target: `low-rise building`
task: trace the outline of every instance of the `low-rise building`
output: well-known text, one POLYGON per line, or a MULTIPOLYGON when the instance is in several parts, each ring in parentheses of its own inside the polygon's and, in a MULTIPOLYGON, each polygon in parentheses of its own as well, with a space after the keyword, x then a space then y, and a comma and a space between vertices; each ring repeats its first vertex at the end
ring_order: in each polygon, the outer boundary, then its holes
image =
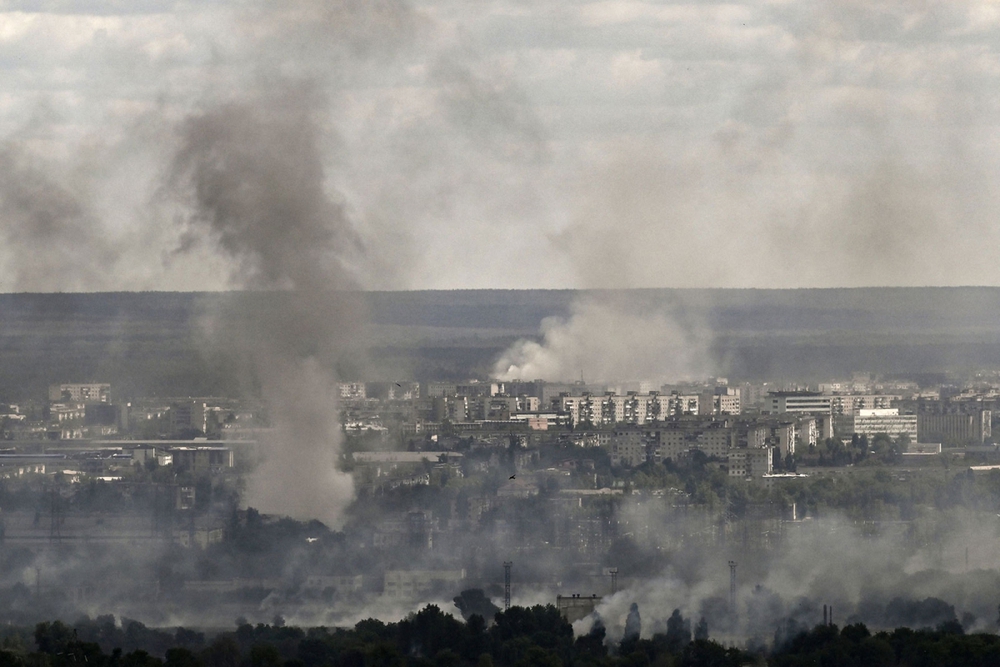
POLYGON ((763 448, 733 448, 728 452, 727 461, 728 473, 730 477, 760 477, 772 473, 772 465, 773 449, 769 447, 763 448))
POLYGON ((647 439, 642 430, 636 429, 615 430, 610 440, 610 454, 612 466, 634 467, 647 462, 649 448, 647 439))
POLYGON ((777 391, 768 393, 769 399, 769 412, 773 414, 796 413, 832 413, 833 397, 823 395, 817 392, 805 391, 777 391))
POLYGON ((678 424, 656 429, 656 440, 654 444, 654 460, 661 461, 669 458, 675 460, 686 455, 693 450, 698 450, 710 457, 725 458, 729 450, 734 444, 734 430, 724 422, 701 422, 692 424, 678 424))
POLYGON ((179 447, 172 447, 168 450, 172 457, 172 461, 175 467, 180 470, 186 470, 197 474, 203 472, 218 473, 225 469, 234 467, 234 456, 232 448, 220 446, 183 446, 179 447))
POLYGON ((882 409, 860 410, 848 417, 849 429, 847 435, 864 435, 870 439, 878 434, 885 434, 894 439, 904 436, 911 442, 916 442, 918 438, 918 415, 900 415, 898 409, 891 409, 882 409))
POLYGON ((454 570, 386 570, 384 577, 384 596, 395 598, 414 599, 421 598, 433 592, 438 588, 454 588, 456 594, 466 575, 464 568, 454 570))
POLYGON ((560 614, 567 622, 572 623, 587 617, 599 606, 602 601, 602 597, 596 595, 586 596, 576 594, 569 596, 557 596, 556 603, 556 607, 560 614))
POLYGON ((939 442, 950 445, 981 444, 991 437, 991 420, 992 412, 988 410, 975 410, 970 412, 945 414, 923 413, 917 415, 917 440, 921 442, 939 442))
POLYGON ((333 590, 340 595, 360 593, 363 586, 363 575, 308 575, 303 584, 303 588, 321 591, 333 590))

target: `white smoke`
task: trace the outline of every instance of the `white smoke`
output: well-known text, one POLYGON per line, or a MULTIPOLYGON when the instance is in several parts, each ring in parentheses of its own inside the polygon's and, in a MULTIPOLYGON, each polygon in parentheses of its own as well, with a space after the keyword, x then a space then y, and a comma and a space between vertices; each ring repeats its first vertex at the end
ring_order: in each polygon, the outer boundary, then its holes
POLYGON ((709 337, 705 331, 675 306, 654 305, 628 296, 623 291, 589 295, 574 302, 569 318, 549 317, 541 323, 542 342, 522 339, 509 348, 495 364, 494 375, 501 380, 524 379, 565 380, 583 377, 595 381, 634 379, 669 381, 705 374, 709 337))

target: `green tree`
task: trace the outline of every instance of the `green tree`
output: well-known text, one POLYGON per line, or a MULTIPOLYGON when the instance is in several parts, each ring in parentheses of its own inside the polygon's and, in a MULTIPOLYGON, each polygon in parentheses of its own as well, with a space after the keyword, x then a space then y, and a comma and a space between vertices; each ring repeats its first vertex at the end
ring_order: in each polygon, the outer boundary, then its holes
POLYGON ((707 620, 703 615, 696 625, 694 631, 694 640, 708 640, 709 636, 709 628, 707 620))
POLYGON ((164 667, 203 667, 204 662, 189 649, 178 647, 166 650, 164 667))
POLYGON ((671 652, 678 653, 691 641, 691 629, 689 620, 684 619, 679 609, 675 609, 670 617, 667 621, 667 629, 665 635, 666 642, 668 647, 671 652))

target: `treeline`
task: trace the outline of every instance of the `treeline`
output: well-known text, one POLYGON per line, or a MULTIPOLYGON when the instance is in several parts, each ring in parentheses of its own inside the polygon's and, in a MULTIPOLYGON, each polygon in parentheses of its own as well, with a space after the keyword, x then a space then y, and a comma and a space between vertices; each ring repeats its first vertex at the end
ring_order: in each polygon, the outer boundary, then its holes
POLYGON ((770 656, 767 663, 776 667, 801 667, 818 665, 844 667, 893 667, 897 666, 918 667, 984 667, 1000 665, 1000 637, 993 634, 963 634, 959 623, 941 625, 936 629, 913 630, 908 628, 899 628, 890 632, 878 632, 873 636, 864 624, 848 625, 841 629, 834 625, 818 626, 809 631, 798 634, 770 656))
POLYGON ((234 632, 223 632, 206 641, 205 634, 181 628, 173 632, 150 629, 133 620, 116 624, 112 616, 83 619, 72 627, 59 622, 38 624, 34 630, 4 628, 0 667, 286 667, 738 667, 744 665, 791 667, 810 665, 841 666, 975 667, 1000 664, 1000 637, 992 634, 964 635, 959 624, 946 624, 934 629, 914 630, 903 628, 872 635, 864 625, 823 625, 776 639, 776 646, 769 654, 724 647, 696 631, 693 641, 689 632, 656 634, 651 638, 608 642, 600 622, 587 634, 575 638, 572 629, 553 606, 515 607, 498 613, 490 626, 478 613, 463 622, 432 605, 394 624, 368 618, 351 629, 286 627, 279 617, 270 625, 241 623, 234 632))
POLYGON ((286 627, 280 618, 270 625, 241 623, 234 632, 221 633, 208 641, 204 634, 182 628, 173 633, 148 628, 135 621, 125 621, 118 627, 113 618, 83 619, 71 627, 59 622, 38 624, 29 638, 26 631, 7 628, 0 655, 0 667, 265 667, 559 667, 571 665, 599 667, 700 666, 737 667, 754 659, 750 654, 709 641, 656 635, 650 640, 628 640, 619 645, 608 646, 602 625, 582 637, 574 637, 573 629, 554 606, 514 607, 496 614, 491 625, 476 613, 464 622, 430 605, 397 623, 386 623, 372 619, 361 621, 352 629, 286 627), (33 640, 35 651, 25 648, 33 640))

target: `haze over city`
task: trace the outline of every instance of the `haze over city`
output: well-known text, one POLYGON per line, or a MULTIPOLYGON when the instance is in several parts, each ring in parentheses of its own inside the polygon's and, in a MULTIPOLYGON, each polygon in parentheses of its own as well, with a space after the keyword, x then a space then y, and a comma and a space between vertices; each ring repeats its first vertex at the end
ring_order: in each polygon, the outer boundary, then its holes
POLYGON ((1000 665, 1000 267, 990 250, 999 244, 1000 6, 990 2, 748 2, 333 0, 167 2, 0 0, 0 664, 14 666, 179 667, 692 667, 696 665, 1000 665))

